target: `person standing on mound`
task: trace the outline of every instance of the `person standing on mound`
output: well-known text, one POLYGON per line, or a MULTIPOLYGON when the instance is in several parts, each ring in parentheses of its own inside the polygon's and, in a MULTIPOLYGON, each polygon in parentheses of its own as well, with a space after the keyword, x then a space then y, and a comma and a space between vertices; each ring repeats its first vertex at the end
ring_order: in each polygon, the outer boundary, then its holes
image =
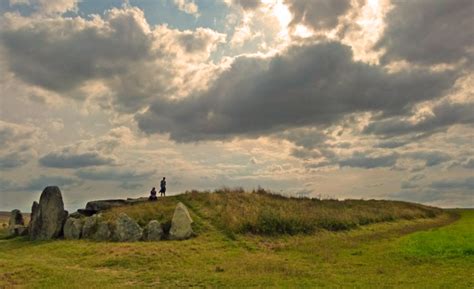
POLYGON ((164 176, 160 183, 160 196, 165 196, 166 190, 166 179, 164 176))

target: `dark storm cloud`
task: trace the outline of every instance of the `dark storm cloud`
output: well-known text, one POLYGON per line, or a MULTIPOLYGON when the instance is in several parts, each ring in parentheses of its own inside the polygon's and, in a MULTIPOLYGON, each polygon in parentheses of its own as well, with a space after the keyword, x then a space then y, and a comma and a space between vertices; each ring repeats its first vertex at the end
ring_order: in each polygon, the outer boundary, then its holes
POLYGON ((7 17, 3 19, 6 24, 1 30, 0 43, 5 49, 10 69, 17 76, 28 83, 34 84, 50 90, 62 92, 73 89, 87 80, 115 75, 124 71, 130 63, 145 59, 150 55, 152 41, 146 34, 140 22, 143 13, 137 9, 131 9, 124 11, 115 9, 108 13, 108 22, 87 22, 77 18, 50 18, 39 21, 33 21, 31 25, 17 27, 14 23, 17 19, 7 17))
POLYGON ((45 167, 60 168, 77 168, 93 166, 110 165, 115 163, 115 159, 102 155, 97 152, 85 152, 81 153, 73 152, 61 151, 63 152, 53 152, 43 156, 39 160, 40 165, 45 167))
POLYGON ((78 185, 82 182, 78 179, 73 177, 59 176, 49 176, 41 175, 37 177, 32 179, 31 179, 25 183, 15 183, 4 179, 0 179, 1 191, 42 191, 45 187, 50 186, 68 187, 78 185))
POLYGON ((350 47, 334 42, 324 42, 311 45, 290 47, 287 52, 268 59, 256 57, 239 57, 234 61, 229 69, 220 75, 207 91, 179 100, 156 100, 150 107, 148 111, 136 117, 140 128, 147 133, 170 133, 171 138, 178 141, 193 141, 211 139, 222 139, 243 135, 248 136, 266 134, 285 129, 311 125, 327 125, 339 120, 344 116, 355 112, 380 111, 387 115, 394 115, 406 112, 410 107, 418 102, 440 97, 452 86, 455 78, 452 72, 430 72, 426 70, 407 70, 394 73, 388 73, 380 67, 353 61, 350 47))
POLYGON ((375 147, 380 148, 396 148, 401 147, 411 142, 403 140, 395 140, 393 141, 383 141, 375 145, 375 147))
POLYGON ((238 5, 242 7, 243 9, 248 10, 252 10, 258 8, 261 4, 261 0, 234 0, 231 2, 235 5, 238 5))
POLYGON ((8 170, 23 166, 24 165, 29 161, 30 156, 28 155, 21 154, 20 152, 12 152, 2 155, 0 155, 0 170, 8 170))
POLYGON ((364 133, 369 134, 374 134, 388 136, 397 136, 412 133, 425 133, 445 129, 456 124, 470 124, 474 123, 474 103, 455 103, 443 102, 432 109, 433 114, 415 123, 406 119, 397 117, 387 119, 379 121, 375 121, 366 126, 363 130, 364 133))
MULTIPOLYGON (((104 94, 112 98, 110 104, 119 112, 134 113, 147 105, 150 98, 168 97, 181 89, 176 80, 183 69, 183 64, 188 58, 196 62, 207 58, 210 51, 223 41, 224 36, 210 29, 201 28, 183 31, 172 29, 164 25, 151 28, 146 21, 143 12, 137 8, 128 7, 120 9, 115 8, 107 11, 101 19, 97 16, 92 19, 56 17, 48 18, 26 18, 9 12, 0 18, 0 45, 10 71, 23 82, 56 92, 65 97, 87 98, 80 90, 89 81, 97 81, 105 85, 108 89, 104 94)), ((110 102, 103 102, 108 106, 110 102)))
POLYGON ((87 180, 108 181, 112 181, 131 182, 131 183, 147 179, 152 177, 156 172, 155 170, 151 170, 141 171, 132 169, 116 168, 105 168, 103 169, 80 169, 75 173, 79 178, 87 180))
POLYGON ((290 12, 294 15, 290 25, 303 24, 316 30, 324 30, 334 28, 338 23, 338 17, 345 14, 350 8, 351 0, 287 0, 284 2, 288 5, 290 12))
POLYGON ((431 187, 435 189, 464 189, 472 191, 474 191, 474 177, 467 177, 469 178, 450 180, 441 180, 432 182, 430 186, 431 187))
POLYGON ((448 161, 452 159, 452 158, 449 154, 439 151, 417 151, 415 152, 407 153, 403 154, 403 157, 410 158, 412 159, 425 161, 425 166, 430 167, 441 164, 448 161))
POLYGON ((471 58, 472 62, 474 43, 474 2, 470 0, 440 1, 423 0, 392 0, 393 9, 387 14, 387 27, 383 36, 375 47, 386 49, 384 60, 396 60, 400 59, 422 64, 452 63, 464 58, 471 58))
POLYGON ((393 154, 378 156, 369 156, 363 153, 355 152, 351 157, 339 160, 338 164, 342 167, 353 167, 369 169, 373 168, 388 167, 393 167, 396 163, 398 158, 398 154, 393 154))

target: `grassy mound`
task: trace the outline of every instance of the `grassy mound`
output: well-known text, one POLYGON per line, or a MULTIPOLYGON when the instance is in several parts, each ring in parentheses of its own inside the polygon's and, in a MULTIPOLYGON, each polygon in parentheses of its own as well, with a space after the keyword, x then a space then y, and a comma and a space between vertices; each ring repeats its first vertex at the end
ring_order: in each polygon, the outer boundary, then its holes
POLYGON ((166 223, 170 222, 176 204, 181 201, 190 208, 191 213, 197 224, 197 230, 205 230, 204 224, 208 224, 217 228, 231 236, 234 234, 247 233, 266 235, 286 234, 293 235, 303 233, 308 234, 320 230, 339 231, 373 223, 399 220, 403 219, 407 220, 419 218, 432 218, 442 213, 441 209, 406 202, 378 200, 325 200, 302 198, 291 198, 269 193, 263 190, 248 192, 241 190, 220 189, 214 192, 205 192, 191 191, 181 195, 161 198, 156 202, 150 202, 121 207, 105 212, 104 217, 108 219, 115 219, 121 212, 125 212, 143 226, 153 219, 166 223))

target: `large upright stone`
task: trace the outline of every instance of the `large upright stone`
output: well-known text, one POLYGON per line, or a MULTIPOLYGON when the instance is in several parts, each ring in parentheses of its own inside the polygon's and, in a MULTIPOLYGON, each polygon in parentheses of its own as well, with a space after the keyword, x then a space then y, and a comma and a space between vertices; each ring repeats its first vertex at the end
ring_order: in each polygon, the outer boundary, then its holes
POLYGON ((75 218, 69 217, 65 223, 64 228, 64 238, 67 239, 80 239, 82 235, 82 229, 84 224, 84 220, 79 218, 75 218))
POLYGON ((68 213, 64 209, 64 205, 61 192, 57 186, 48 186, 43 191, 41 195, 39 204, 35 202, 32 208, 32 212, 30 224, 30 239, 35 240, 46 240, 61 237, 63 233, 63 226, 66 220, 68 213))
POLYGON ((11 211, 11 213, 9 221, 9 227, 8 227, 10 235, 15 236, 19 236, 25 234, 27 231, 26 226, 25 228, 23 216, 20 211, 16 209, 11 211))
POLYGON ((121 213, 117 219, 116 222, 115 236, 117 241, 124 242, 130 242, 137 241, 141 239, 143 234, 143 229, 132 219, 127 215, 125 213, 121 213))
POLYGON ((190 238, 194 235, 191 225, 193 221, 185 205, 180 202, 176 207, 173 216, 170 229, 169 236, 170 240, 182 240, 190 238))
POLYGON ((162 239, 164 233, 161 224, 156 220, 151 220, 147 225, 145 228, 144 233, 144 240, 149 241, 158 241, 162 239))

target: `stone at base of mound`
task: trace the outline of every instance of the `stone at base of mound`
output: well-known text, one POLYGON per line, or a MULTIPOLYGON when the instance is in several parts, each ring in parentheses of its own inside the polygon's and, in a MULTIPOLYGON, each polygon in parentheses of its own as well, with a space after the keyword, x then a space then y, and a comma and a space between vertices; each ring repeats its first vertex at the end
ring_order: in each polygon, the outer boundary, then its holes
POLYGON ((180 202, 176 207, 173 216, 170 229, 169 236, 169 240, 183 240, 191 238, 194 234, 191 224, 194 223, 185 205, 180 202))
POLYGON ((82 231, 84 223, 84 219, 69 217, 66 221, 66 222, 63 229, 64 233, 64 238, 67 239, 80 239, 82 236, 82 231))
POLYGON ((139 226, 137 222, 136 222, 127 215, 125 213, 121 213, 116 221, 115 225, 115 229, 114 240, 121 242, 132 242, 141 240, 143 235, 143 229, 139 226))
POLYGON ((98 216, 96 215, 93 216, 84 218, 84 224, 83 224, 81 237, 85 239, 87 239, 92 238, 95 233, 97 229, 98 221, 98 216))
POLYGON ((143 237, 144 240, 149 241, 158 241, 162 239, 164 234, 161 224, 156 220, 151 220, 147 225, 144 230, 143 237))
POLYGON ((108 223, 106 222, 99 222, 97 225, 97 229, 93 236, 93 239, 96 241, 108 241, 111 239, 112 233, 111 229, 108 223))

